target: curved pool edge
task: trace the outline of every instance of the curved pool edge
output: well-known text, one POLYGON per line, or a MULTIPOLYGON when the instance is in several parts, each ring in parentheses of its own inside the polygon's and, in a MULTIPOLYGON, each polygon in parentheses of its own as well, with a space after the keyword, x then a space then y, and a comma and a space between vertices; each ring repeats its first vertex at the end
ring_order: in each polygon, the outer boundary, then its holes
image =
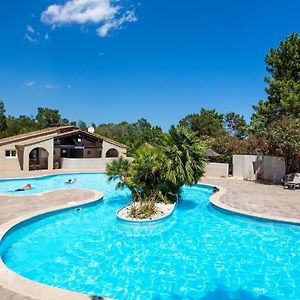
MULTIPOLYGON (((21 276, 9 269, 0 258, 0 292, 2 287, 4 288, 18 294, 24 295, 33 299, 48 300, 84 300, 91 299, 92 296, 45 285, 21 276)), ((101 201, 103 197, 103 193, 94 191, 94 195, 75 204, 70 202, 63 205, 50 207, 44 210, 38 210, 13 219, 1 225, 0 226, 0 240, 2 240, 9 231, 23 222, 30 221, 30 219, 50 213, 55 213, 64 210, 92 204, 101 201)), ((227 212, 236 214, 251 218, 256 218, 260 220, 266 220, 274 222, 280 222, 299 225, 300 220, 291 218, 282 220, 282 218, 277 218, 273 216, 269 218, 265 215, 253 213, 234 208, 222 202, 221 198, 227 193, 227 189, 216 185, 200 183, 200 185, 212 187, 216 187, 220 190, 216 193, 211 195, 209 199, 211 205, 217 209, 219 209, 225 213, 227 212)), ((55 192, 53 191, 48 191, 47 193, 55 192)), ((109 298, 100 298, 104 300, 109 298)))
MULTIPOLYGON (((11 291, 11 292, 34 299, 45 300, 85 300, 92 299, 92 295, 88 295, 50 286, 28 279, 10 270, 4 263, 0 256, 0 288, 11 291)), ((43 217, 43 215, 58 213, 62 211, 96 204, 103 199, 104 193, 93 190, 88 190, 93 193, 93 195, 76 203, 70 201, 62 205, 57 205, 43 210, 39 210, 22 215, 0 225, 0 244, 7 235, 8 235, 10 231, 19 226, 26 226, 26 222, 39 217, 43 217)), ((110 299, 108 298, 100 298, 103 299, 110 299)))
POLYGON ((219 191, 211 195, 209 199, 210 203, 211 204, 213 208, 217 209, 224 213, 232 213, 250 219, 255 219, 261 221, 265 221, 295 225, 300 225, 300 219, 294 218, 282 217, 274 215, 268 214, 264 214, 258 213, 236 208, 222 202, 221 199, 227 192, 226 188, 215 185, 201 183, 201 184, 213 187, 218 187, 219 191))
POLYGON ((130 204, 126 205, 120 209, 116 212, 116 216, 118 220, 129 223, 141 224, 145 224, 158 222, 166 219, 170 217, 173 213, 176 207, 177 203, 177 202, 173 204, 171 211, 164 215, 154 219, 149 219, 151 218, 145 219, 129 219, 119 216, 119 212, 132 204, 130 204))
POLYGON ((22 177, 23 173, 17 174, 21 176, 19 177, 6 177, 0 178, 0 181, 19 180, 35 179, 49 177, 57 176, 61 175, 82 174, 106 174, 106 172, 102 170, 68 170, 61 172, 51 172, 43 174, 32 174, 32 176, 28 176, 22 177))

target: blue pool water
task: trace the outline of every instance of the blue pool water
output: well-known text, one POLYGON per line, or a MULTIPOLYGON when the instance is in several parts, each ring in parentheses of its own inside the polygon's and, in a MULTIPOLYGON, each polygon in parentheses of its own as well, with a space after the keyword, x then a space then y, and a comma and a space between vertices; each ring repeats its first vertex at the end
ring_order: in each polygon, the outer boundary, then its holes
POLYGON ((97 173, 74 173, 72 174, 50 175, 41 177, 33 178, 18 179, 10 180, 0 180, 0 194, 2 193, 10 195, 20 195, 18 196, 27 195, 38 194, 43 192, 50 191, 56 189, 62 189, 85 188, 99 190, 106 192, 107 190, 111 192, 114 190, 114 185, 107 185, 107 178, 105 174, 97 173), (28 184, 32 184, 32 189, 24 191, 18 192, 14 191, 21 188, 28 184), (74 178, 78 179, 76 184, 65 184, 66 181, 76 179, 74 178))
MULTIPOLYGON (((72 210, 52 215, 28 224, 11 232, 1 244, 1 257, 8 267, 19 274, 42 283, 79 292, 119 299, 200 299, 210 300, 267 299, 300 299, 300 255, 299 251, 300 235, 300 227, 285 224, 261 222, 228 214, 224 214, 212 208, 209 203, 211 188, 203 186, 184 188, 181 201, 171 217, 158 223, 145 225, 125 223, 116 219, 115 212, 129 201, 128 193, 124 191, 114 191, 114 184, 107 184, 105 174, 78 175, 81 187, 91 187, 105 192, 105 200, 94 206, 84 208, 78 212, 72 210)), ((50 189, 64 180, 66 176, 58 176, 37 181, 40 190, 44 185, 50 189)), ((4 187, 0 183, 0 191, 4 187)))

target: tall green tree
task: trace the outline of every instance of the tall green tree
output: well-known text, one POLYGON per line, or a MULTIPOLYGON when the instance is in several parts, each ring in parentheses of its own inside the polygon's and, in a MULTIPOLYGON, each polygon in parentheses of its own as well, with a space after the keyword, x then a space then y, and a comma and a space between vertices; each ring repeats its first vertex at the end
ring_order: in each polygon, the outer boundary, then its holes
POLYGON ((179 125, 190 129, 195 132, 199 136, 218 136, 224 134, 223 121, 223 115, 218 113, 215 109, 210 110, 202 108, 198 114, 191 114, 180 120, 179 125))
POLYGON ((224 126, 226 131, 230 136, 235 137, 239 139, 243 139, 247 136, 248 128, 247 124, 243 116, 233 112, 230 112, 224 115, 224 126))
POLYGON ((6 113, 5 115, 6 111, 5 109, 4 102, 2 101, 0 101, 0 134, 2 134, 5 130, 7 127, 7 122, 6 113))
POLYGON ((252 124, 255 131, 265 129, 274 121, 284 115, 288 115, 294 117, 300 117, 300 36, 296 33, 291 33, 285 40, 280 42, 279 47, 271 50, 266 57, 266 69, 269 74, 265 79, 265 81, 268 85, 266 92, 268 96, 267 100, 260 100, 258 104, 254 106, 254 113, 252 117, 252 124))
POLYGON ((77 122, 77 127, 81 129, 82 130, 87 131, 88 127, 87 125, 84 121, 80 120, 77 122))
POLYGON ((135 126, 141 131, 143 131, 150 130, 152 127, 151 123, 150 123, 144 118, 139 119, 135 124, 134 122, 134 126, 135 126))
POLYGON ((294 118, 290 116, 285 116, 275 121, 269 126, 269 130, 265 131, 261 136, 261 139, 265 140, 265 142, 268 146, 268 154, 276 156, 281 156, 285 158, 288 173, 293 172, 300 172, 300 118, 294 118))
POLYGON ((56 127, 61 125, 61 116, 58 110, 56 109, 52 109, 39 107, 38 110, 36 117, 36 121, 39 128, 44 129, 42 128, 52 127, 56 127))
POLYGON ((35 120, 32 116, 28 116, 22 115, 18 117, 7 116, 7 126, 6 130, 2 133, 2 137, 6 137, 25 133, 37 130, 39 128, 38 127, 35 120))
POLYGON ((95 132, 100 135, 108 137, 125 144, 129 146, 128 153, 131 155, 141 146, 146 143, 154 145, 154 144, 159 143, 164 139, 164 134, 161 128, 157 126, 153 126, 145 119, 143 118, 134 123, 123 122, 116 124, 101 124, 96 128, 95 132))

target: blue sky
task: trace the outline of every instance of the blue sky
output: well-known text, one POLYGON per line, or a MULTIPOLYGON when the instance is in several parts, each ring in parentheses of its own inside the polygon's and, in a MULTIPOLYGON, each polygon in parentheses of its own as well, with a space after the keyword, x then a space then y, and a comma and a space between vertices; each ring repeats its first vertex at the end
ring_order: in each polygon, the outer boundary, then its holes
POLYGON ((214 108, 221 112, 235 111, 249 118, 252 112, 252 105, 264 98, 265 54, 288 34, 300 30, 299 12, 300 2, 295 0, 248 0, 211 1, 197 0, 123 0, 33 0, 19 1, 0 1, 0 99, 4 100, 9 115, 35 114, 38 106, 58 108, 63 116, 73 120, 83 120, 97 123, 127 121, 132 122, 142 117, 166 129, 187 114, 199 111, 201 107, 214 108))

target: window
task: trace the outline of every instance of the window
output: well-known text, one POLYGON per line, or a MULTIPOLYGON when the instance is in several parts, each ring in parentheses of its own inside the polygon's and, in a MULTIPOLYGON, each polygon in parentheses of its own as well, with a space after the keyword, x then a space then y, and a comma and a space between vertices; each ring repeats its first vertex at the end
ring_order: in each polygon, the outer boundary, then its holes
POLYGON ((7 158, 16 157, 17 155, 16 150, 5 150, 5 157, 7 158))

